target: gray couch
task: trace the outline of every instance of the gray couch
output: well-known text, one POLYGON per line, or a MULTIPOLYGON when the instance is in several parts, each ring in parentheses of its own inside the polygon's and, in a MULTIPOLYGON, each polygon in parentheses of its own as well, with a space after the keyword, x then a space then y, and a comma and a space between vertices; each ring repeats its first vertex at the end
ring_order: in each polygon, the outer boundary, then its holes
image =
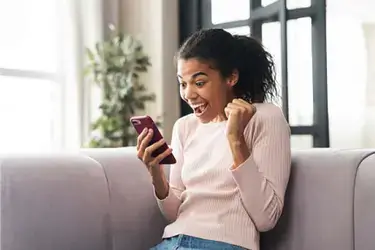
MULTIPOLYGON (((134 147, 119 149, 95 149, 85 150, 77 154, 68 154, 8 157, 1 160, 1 250, 144 250, 159 242, 165 223, 154 199, 149 175, 135 155, 134 147)), ((288 188, 284 213, 275 229, 261 236, 262 250, 375 250, 375 150, 349 150, 313 149, 293 152, 293 164, 291 180, 288 188)))

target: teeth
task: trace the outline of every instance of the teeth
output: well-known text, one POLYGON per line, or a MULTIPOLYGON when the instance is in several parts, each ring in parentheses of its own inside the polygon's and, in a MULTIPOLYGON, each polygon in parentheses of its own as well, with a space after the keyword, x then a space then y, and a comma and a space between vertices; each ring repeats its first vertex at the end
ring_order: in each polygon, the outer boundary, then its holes
POLYGON ((202 103, 204 104, 191 105, 192 108, 194 109, 205 106, 207 104, 202 103))

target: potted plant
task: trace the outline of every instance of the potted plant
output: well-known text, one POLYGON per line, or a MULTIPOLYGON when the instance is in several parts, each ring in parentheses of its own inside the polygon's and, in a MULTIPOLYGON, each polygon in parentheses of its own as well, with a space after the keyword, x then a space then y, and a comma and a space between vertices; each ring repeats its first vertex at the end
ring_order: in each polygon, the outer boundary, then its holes
POLYGON ((88 147, 122 147, 135 145, 137 135, 129 120, 138 111, 145 109, 145 102, 155 101, 155 95, 148 93, 145 85, 140 82, 140 75, 146 72, 151 65, 148 57, 145 53, 143 49, 142 43, 131 35, 118 32, 113 26, 109 26, 111 30, 110 37, 106 40, 95 43, 95 49, 86 49, 88 60, 88 64, 85 73, 85 77, 99 86, 102 94, 102 100, 99 108, 102 114, 92 123, 91 130, 92 134, 89 143, 88 147))

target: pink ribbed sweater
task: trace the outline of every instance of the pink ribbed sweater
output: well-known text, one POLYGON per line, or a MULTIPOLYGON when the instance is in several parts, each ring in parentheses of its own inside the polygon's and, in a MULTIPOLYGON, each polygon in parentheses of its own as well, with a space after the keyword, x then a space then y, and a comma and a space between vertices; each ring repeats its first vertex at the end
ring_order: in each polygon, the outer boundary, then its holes
POLYGON ((177 164, 170 166, 170 190, 168 196, 162 200, 157 199, 160 208, 165 217, 171 222, 164 230, 164 238, 182 234, 198 237, 211 240, 221 241, 240 246, 247 249, 259 250, 259 232, 268 230, 274 227, 282 212, 284 200, 284 195, 289 178, 291 161, 290 138, 290 130, 281 110, 273 104, 256 104, 257 111, 250 121, 244 133, 251 155, 244 163, 235 170, 231 170, 233 159, 225 133, 226 122, 202 124, 191 114, 181 118, 176 122, 173 130, 172 143, 173 152, 177 160, 177 164))

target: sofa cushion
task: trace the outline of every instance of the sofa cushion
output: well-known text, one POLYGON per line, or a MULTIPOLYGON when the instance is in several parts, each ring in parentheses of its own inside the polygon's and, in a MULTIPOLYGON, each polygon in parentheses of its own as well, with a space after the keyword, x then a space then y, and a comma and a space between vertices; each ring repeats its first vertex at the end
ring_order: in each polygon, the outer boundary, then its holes
POLYGON ((113 242, 113 250, 134 249, 147 249, 161 241, 162 233, 166 223, 157 205, 155 197, 153 195, 153 190, 151 178, 146 168, 143 164, 136 156, 136 152, 134 147, 125 147, 127 148, 97 149, 92 149, 82 150, 82 153, 87 154, 101 164, 105 170, 109 185, 111 204, 111 214, 113 242))

